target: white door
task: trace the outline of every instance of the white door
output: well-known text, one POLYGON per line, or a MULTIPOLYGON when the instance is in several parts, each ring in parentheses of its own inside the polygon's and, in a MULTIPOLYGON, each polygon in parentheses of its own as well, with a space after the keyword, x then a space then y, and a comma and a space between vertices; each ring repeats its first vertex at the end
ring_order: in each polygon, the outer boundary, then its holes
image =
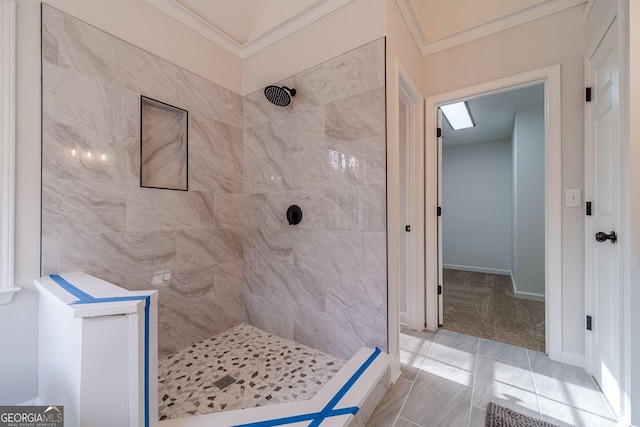
POLYGON ((624 237, 613 235, 620 232, 621 215, 619 127, 617 19, 612 24, 592 56, 587 62, 587 86, 591 88, 592 101, 586 106, 587 142, 585 164, 586 185, 584 199, 591 203, 591 215, 586 217, 586 303, 587 323, 591 322, 591 330, 586 333, 588 368, 601 387, 609 402, 617 412, 620 408, 622 302, 621 297, 621 244, 618 240, 624 237))
POLYGON ((441 325, 444 323, 444 311, 443 298, 444 294, 443 271, 442 244, 442 175, 442 112, 439 107, 437 110, 437 127, 439 130, 437 137, 437 174, 438 178, 437 201, 438 210, 437 223, 437 236, 438 246, 437 250, 438 264, 438 279, 437 283, 438 287, 438 324, 441 325))

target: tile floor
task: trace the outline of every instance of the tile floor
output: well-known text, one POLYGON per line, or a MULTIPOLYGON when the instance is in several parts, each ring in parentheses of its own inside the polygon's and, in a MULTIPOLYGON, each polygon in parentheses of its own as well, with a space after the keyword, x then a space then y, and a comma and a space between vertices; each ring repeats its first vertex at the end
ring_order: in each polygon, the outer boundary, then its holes
POLYGON ((389 389, 369 420, 367 427, 415 427, 460 426, 479 427, 485 425, 485 408, 490 401, 560 426, 616 426, 615 419, 597 386, 583 369, 551 361, 544 353, 441 329, 436 333, 410 331, 403 328, 401 332, 401 376, 389 389))
POLYGON ((295 342, 275 336, 249 325, 241 324, 223 333, 202 341, 160 360, 159 365, 159 416, 161 420, 285 402, 310 399, 347 362, 295 342))

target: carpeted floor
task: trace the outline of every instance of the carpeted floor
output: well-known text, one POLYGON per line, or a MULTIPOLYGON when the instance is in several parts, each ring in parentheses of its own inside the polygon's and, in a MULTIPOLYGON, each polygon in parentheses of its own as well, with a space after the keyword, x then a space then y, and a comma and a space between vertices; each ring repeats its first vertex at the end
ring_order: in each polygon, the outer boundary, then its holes
POLYGON ((444 323, 441 328, 465 334, 486 338, 543 352, 545 351, 545 308, 544 303, 513 297, 510 276, 445 269, 443 273, 444 277, 444 323))

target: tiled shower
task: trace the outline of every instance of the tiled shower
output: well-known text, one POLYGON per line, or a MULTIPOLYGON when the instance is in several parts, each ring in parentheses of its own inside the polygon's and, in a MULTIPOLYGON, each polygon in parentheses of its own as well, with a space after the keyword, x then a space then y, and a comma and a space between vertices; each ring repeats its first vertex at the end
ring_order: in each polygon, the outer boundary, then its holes
POLYGON ((159 293, 159 352, 165 356, 245 322, 264 330, 346 360, 362 346, 387 348, 385 45, 383 38, 277 83, 298 89, 288 108, 271 105, 261 91, 241 96, 43 4, 42 274, 83 271, 128 289, 157 289, 159 293), (140 109, 141 95, 188 111, 188 192, 140 187, 140 109), (304 215, 301 223, 291 227, 284 216, 290 205, 299 205, 304 215))

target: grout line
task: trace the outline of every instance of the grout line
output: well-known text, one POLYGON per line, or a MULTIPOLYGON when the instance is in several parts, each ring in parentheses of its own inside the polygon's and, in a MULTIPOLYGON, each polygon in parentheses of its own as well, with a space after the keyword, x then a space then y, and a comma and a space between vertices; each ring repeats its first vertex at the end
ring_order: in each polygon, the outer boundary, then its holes
MULTIPOLYGON (((418 424, 414 423, 414 422, 403 417, 398 416, 398 419, 402 419, 402 420, 411 424, 418 427, 423 427, 418 424)), ((397 424, 397 419, 396 422, 397 424)), ((395 426, 395 423, 394 424, 395 426)))
POLYGON ((473 407, 475 383, 476 381, 478 363, 479 359, 480 339, 478 339, 477 344, 476 353, 476 357, 473 376, 471 391, 470 404, 468 419, 467 426, 469 427, 471 422, 472 411, 473 407))
POLYGON ((535 377, 534 377, 530 358, 529 353, 529 349, 526 349, 527 360, 528 362, 531 377, 538 406, 538 410, 541 418, 543 417, 543 414, 541 409, 540 396, 539 396, 536 384, 535 377))
MULTIPOLYGON (((427 359, 427 357, 431 350, 433 346, 433 342, 432 342, 428 352, 424 358, 423 362, 420 367, 419 371, 413 380, 410 388, 405 397, 397 416, 396 417, 393 423, 394 427, 400 417, 401 418, 400 414, 401 414, 405 407, 408 399, 412 392, 419 376, 422 372, 422 368, 427 359)), ((433 338, 434 343, 437 336, 438 331, 436 331, 436 337, 433 338)), ((423 342, 425 341, 423 338, 423 342)), ((413 422, 409 420, 408 421, 413 422)))

